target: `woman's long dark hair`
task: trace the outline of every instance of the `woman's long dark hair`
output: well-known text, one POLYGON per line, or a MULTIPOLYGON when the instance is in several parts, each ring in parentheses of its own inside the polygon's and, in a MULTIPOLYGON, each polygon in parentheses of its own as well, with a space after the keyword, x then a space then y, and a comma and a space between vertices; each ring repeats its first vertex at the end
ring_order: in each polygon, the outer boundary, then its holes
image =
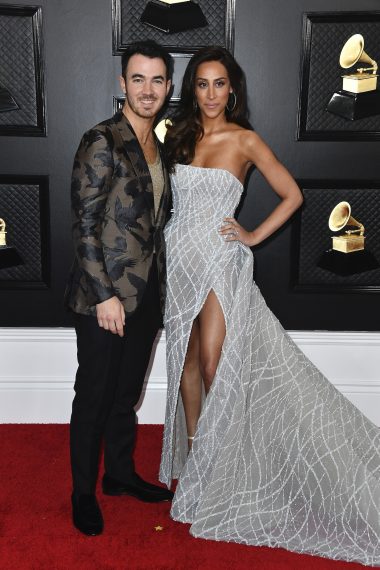
POLYGON ((228 122, 232 122, 248 129, 252 129, 248 119, 248 113, 245 74, 242 69, 226 48, 215 46, 209 46, 201 49, 193 55, 189 62, 183 77, 179 107, 173 118, 173 125, 168 127, 165 142, 166 153, 169 171, 173 171, 176 163, 190 164, 194 157, 196 144, 202 137, 204 132, 195 95, 195 85, 196 73, 199 65, 205 62, 218 61, 226 68, 232 89, 236 97, 236 105, 233 104, 235 97, 230 98, 233 100, 229 104, 230 112, 226 106, 226 118, 228 122))

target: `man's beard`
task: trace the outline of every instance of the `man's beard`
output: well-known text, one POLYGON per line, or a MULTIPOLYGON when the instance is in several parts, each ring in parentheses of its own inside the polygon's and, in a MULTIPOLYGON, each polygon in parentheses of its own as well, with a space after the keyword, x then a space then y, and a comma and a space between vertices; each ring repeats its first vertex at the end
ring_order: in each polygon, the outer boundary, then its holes
MULTIPOLYGON (((138 116, 142 118, 151 118, 155 117, 158 113, 161 107, 159 108, 146 109, 136 106, 133 101, 128 96, 126 93, 126 100, 131 110, 138 116)), ((159 99, 155 96, 153 97, 141 97, 137 99, 137 103, 148 102, 152 102, 155 103, 159 99)))

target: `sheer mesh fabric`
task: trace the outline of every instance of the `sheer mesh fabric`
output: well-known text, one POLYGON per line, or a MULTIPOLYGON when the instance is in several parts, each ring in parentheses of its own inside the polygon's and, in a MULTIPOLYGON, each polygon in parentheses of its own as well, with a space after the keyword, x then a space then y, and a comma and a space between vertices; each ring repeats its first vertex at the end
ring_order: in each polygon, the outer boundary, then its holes
POLYGON ((243 191, 241 183, 227 170, 178 165, 172 178, 174 213, 165 230, 168 265, 168 294, 165 319, 167 346, 168 395, 160 480, 169 486, 173 478, 179 478, 171 513, 175 520, 192 524, 190 531, 194 536, 210 539, 276 547, 375 566, 380 564, 380 431, 331 384, 298 348, 266 305, 260 291, 252 280, 253 258, 250 249, 237 242, 226 242, 217 232, 224 217, 233 215, 243 191), (215 291, 224 313, 227 331, 217 372, 210 392, 204 402, 191 452, 187 456, 187 434, 179 387, 191 327, 211 288, 215 291))

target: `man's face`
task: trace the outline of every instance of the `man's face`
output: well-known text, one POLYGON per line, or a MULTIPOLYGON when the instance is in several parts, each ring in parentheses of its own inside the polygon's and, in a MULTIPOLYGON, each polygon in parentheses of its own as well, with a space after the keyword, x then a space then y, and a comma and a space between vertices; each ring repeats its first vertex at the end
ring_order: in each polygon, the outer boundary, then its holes
POLYGON ((166 67, 164 61, 160 58, 151 58, 138 54, 134 54, 129 60, 126 72, 126 80, 122 76, 120 79, 121 86, 126 96, 126 107, 128 108, 139 117, 148 119, 155 117, 163 105, 170 88, 171 82, 166 79, 166 67))

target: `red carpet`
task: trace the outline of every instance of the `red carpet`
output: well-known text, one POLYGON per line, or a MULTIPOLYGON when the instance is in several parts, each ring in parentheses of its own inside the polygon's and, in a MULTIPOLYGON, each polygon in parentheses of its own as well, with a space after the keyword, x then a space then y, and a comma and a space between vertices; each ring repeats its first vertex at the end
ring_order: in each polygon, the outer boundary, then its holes
MULTIPOLYGON (((83 570, 207 570, 211 569, 296 570, 364 570, 362 565, 336 562, 310 556, 293 554, 280 549, 259 548, 229 543, 217 543, 193 538, 188 533, 188 525, 172 522, 169 517, 169 504, 148 505, 127 497, 108 497, 98 494, 105 520, 105 530, 102 536, 89 538, 82 535, 71 526, 70 494, 71 488, 68 446, 68 425, 0 425, 1 478, 0 483, 0 569, 5 570, 83 570), (154 527, 164 527, 160 531, 154 527)), ((140 426, 136 454, 137 467, 140 474, 155 482, 158 469, 162 431, 161 426, 140 426)))

